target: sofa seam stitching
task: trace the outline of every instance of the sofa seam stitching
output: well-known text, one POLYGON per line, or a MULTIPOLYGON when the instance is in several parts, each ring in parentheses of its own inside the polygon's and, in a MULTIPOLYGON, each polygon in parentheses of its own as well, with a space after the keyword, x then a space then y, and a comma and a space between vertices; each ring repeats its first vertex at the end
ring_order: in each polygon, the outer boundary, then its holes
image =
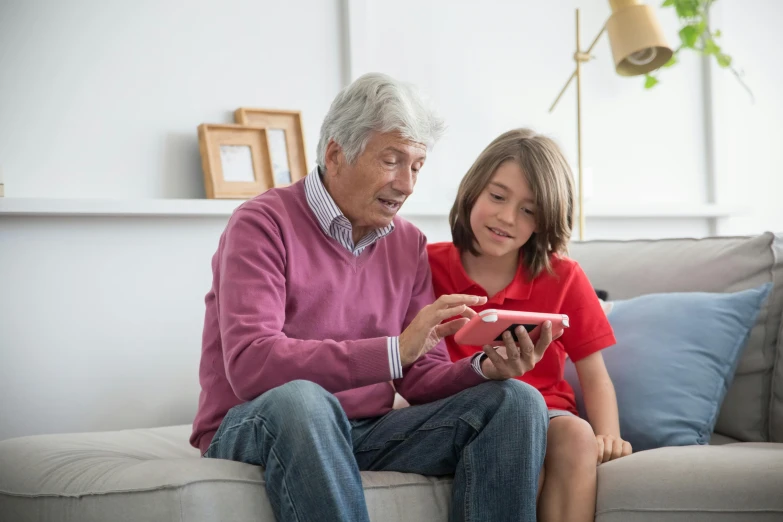
MULTIPOLYGON (((93 492, 81 494, 53 494, 47 493, 41 494, 15 493, 3 490, 0 490, 0 495, 11 497, 32 499, 37 498, 80 498, 94 496, 101 496, 117 494, 142 493, 179 489, 193 485, 205 483, 236 483, 254 485, 265 485, 265 481, 221 479, 217 480, 206 479, 177 485, 168 485, 159 487, 142 489, 120 490, 101 492, 93 492)), ((415 483, 410 483, 383 485, 363 486, 363 490, 388 489, 393 489, 405 487, 414 487, 431 485, 431 482, 417 482, 415 483)), ((452 479, 442 479, 435 483, 449 484, 454 481, 452 479)))

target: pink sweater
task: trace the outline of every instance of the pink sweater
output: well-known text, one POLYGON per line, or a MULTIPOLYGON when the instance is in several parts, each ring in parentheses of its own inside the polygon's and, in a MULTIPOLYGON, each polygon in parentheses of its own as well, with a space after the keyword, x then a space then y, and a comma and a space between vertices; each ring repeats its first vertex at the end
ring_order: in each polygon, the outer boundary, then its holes
MULTIPOLYGON (((270 190, 243 204, 231 217, 212 261, 213 283, 207 297, 200 372, 201 394, 190 443, 205 452, 228 409, 289 381, 301 379, 315 382, 336 396, 350 419, 383 415, 392 409, 394 395, 386 336, 399 336, 422 308, 434 300, 424 235, 410 223, 396 216, 394 231, 369 247, 357 257, 322 232, 305 198, 303 180, 289 187, 270 190)), ((393 381, 397 391, 412 404, 436 401, 484 381, 470 366, 470 358, 451 363, 444 342, 404 370, 403 378, 393 381)))

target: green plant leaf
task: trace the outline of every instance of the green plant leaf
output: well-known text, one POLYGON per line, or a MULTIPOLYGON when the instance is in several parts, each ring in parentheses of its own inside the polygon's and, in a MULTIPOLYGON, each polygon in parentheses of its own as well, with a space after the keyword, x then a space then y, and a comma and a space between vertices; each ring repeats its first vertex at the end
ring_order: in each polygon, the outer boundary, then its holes
POLYGON ((732 60, 731 56, 728 55, 723 53, 718 53, 716 56, 717 62, 721 67, 725 68, 730 67, 732 60))
MULTIPOLYGON (((720 30, 711 30, 709 26, 709 11, 717 0, 661 0, 661 7, 674 7, 680 26, 679 36, 681 43, 674 52, 669 61, 665 63, 662 67, 671 67, 679 61, 678 55, 681 49, 689 49, 697 53, 707 56, 714 56, 718 65, 723 68, 732 68, 732 59, 716 41, 723 35, 720 30)), ((657 77, 647 74, 645 78, 644 89, 650 89, 659 83, 657 77)), ((749 87, 743 81, 740 74, 731 69, 737 79, 753 98, 753 94, 749 87)))
POLYGON ((690 24, 685 26, 679 31, 679 35, 681 40, 684 47, 693 49, 703 31, 703 28, 701 32, 697 24, 690 24))
POLYGON ((699 0, 677 0, 674 2, 675 8, 677 13, 680 18, 693 18, 699 16, 700 4, 699 0))
POLYGON ((704 54, 710 55, 712 54, 717 55, 720 53, 721 49, 719 45, 717 45, 713 39, 708 37, 705 42, 704 48, 703 50, 704 54))

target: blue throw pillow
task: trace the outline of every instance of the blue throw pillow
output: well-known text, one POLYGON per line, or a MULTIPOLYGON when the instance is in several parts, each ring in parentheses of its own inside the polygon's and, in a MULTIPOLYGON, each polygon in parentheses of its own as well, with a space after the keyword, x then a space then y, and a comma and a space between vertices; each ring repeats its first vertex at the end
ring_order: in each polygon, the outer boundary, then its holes
MULTIPOLYGON (((733 377, 739 359, 762 305, 773 284, 768 283, 757 288, 730 294, 702 293, 680 293, 652 294, 616 302, 607 316, 618 343, 602 352, 616 391, 622 436, 637 451, 666 446, 708 444, 723 400, 733 377)), ((566 368, 566 378, 575 390, 580 413, 584 416, 584 406, 574 365, 569 359, 566 368)))

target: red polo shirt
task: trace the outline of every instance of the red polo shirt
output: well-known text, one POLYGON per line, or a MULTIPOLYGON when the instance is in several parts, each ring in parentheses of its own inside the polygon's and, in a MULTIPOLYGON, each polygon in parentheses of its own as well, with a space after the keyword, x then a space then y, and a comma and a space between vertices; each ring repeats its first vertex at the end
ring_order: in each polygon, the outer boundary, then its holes
MULTIPOLYGON (((435 295, 461 293, 488 297, 488 303, 473 309, 478 312, 488 308, 533 312, 568 314, 570 324, 561 337, 550 345, 539 363, 519 379, 537 388, 543 395, 548 408, 566 410, 577 414, 574 392, 571 387, 563 378, 566 355, 574 362, 616 343, 614 334, 591 284, 578 263, 571 259, 554 256, 551 261, 555 276, 545 271, 530 282, 524 265, 520 262, 515 278, 507 287, 493 296, 488 296, 486 291, 469 277, 463 268, 458 249, 450 242, 427 245, 435 295)), ((445 340, 453 362, 481 351, 481 347, 458 345, 451 336, 445 340)))

